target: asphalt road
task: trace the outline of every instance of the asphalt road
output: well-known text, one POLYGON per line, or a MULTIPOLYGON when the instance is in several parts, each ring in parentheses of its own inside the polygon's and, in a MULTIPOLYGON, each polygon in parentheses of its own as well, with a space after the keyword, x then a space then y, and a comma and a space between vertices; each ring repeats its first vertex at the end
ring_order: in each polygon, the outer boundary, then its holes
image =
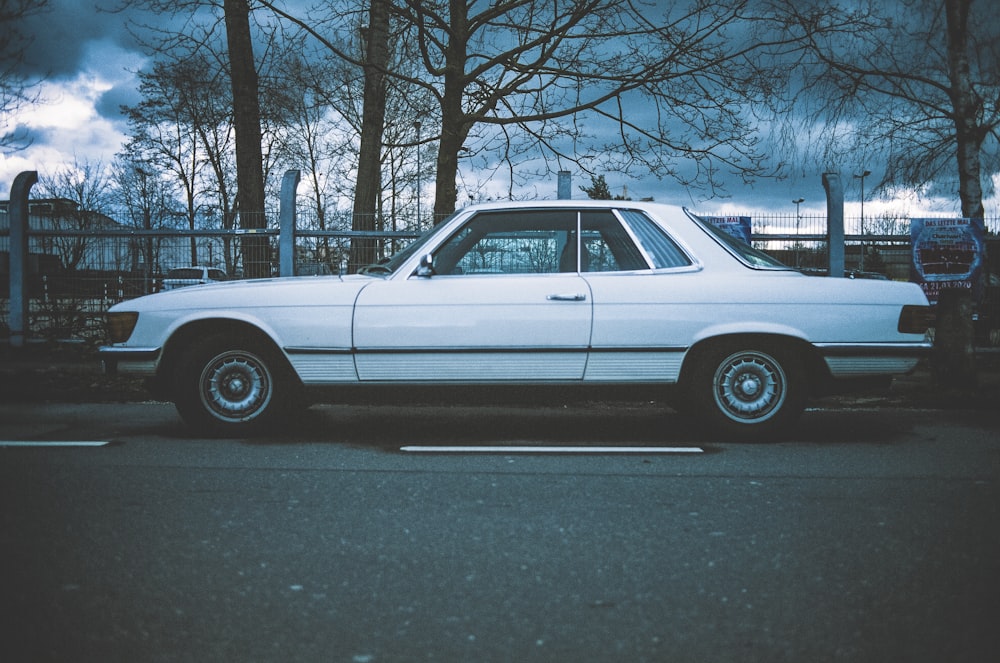
POLYGON ((794 438, 777 444, 713 444, 653 406, 459 408, 315 407, 283 435, 255 440, 203 440, 189 436, 168 404, 0 405, 0 442, 92 442, 95 446, 0 446, 0 523, 3 609, 0 654, 5 661, 672 661, 1000 661, 1000 414, 980 412, 858 408, 808 411, 794 438), (454 445, 589 446, 590 454, 400 452, 403 446, 454 445), (683 453, 597 451, 597 446, 662 446, 679 447, 683 453))

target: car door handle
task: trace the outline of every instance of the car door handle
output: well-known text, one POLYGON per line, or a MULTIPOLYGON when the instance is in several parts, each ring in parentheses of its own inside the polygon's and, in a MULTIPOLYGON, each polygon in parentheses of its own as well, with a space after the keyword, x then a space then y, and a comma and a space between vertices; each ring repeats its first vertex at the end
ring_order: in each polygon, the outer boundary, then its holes
POLYGON ((570 294, 551 294, 547 296, 547 300, 552 301, 586 301, 586 295, 581 293, 572 293, 570 294))

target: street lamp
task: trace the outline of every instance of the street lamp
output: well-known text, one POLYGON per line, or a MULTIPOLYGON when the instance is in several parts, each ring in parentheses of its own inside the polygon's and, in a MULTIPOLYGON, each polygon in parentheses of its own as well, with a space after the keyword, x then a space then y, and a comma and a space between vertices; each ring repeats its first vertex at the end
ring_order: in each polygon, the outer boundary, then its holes
POLYGON ((799 238, 800 230, 800 205, 805 199, 801 197, 793 200, 792 203, 796 205, 796 223, 795 227, 796 235, 796 244, 795 255, 796 267, 800 267, 800 260, 799 249, 801 242, 799 238))
POLYGON ((416 196, 417 220, 417 230, 421 229, 421 157, 420 153, 421 129, 421 121, 414 121, 413 125, 416 131, 416 135, 417 143, 416 147, 417 151, 417 164, 416 185, 417 189, 416 196))
POLYGON ((864 201, 865 197, 864 192, 864 181, 867 176, 871 175, 871 171, 865 170, 859 174, 854 174, 854 178, 860 179, 860 183, 861 191, 860 195, 861 209, 861 243, 860 247, 861 251, 860 262, 860 271, 864 271, 865 245, 864 240, 865 228, 864 205, 864 201))

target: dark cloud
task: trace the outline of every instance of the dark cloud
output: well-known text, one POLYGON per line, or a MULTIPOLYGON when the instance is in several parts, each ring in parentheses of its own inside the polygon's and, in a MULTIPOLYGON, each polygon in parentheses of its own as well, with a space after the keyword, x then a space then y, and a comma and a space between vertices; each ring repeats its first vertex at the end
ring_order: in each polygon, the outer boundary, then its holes
POLYGON ((24 73, 30 76, 43 76, 55 80, 74 77, 89 54, 94 43, 99 42, 128 51, 138 51, 138 45, 128 31, 128 22, 123 14, 110 11, 119 3, 115 0, 49 0, 47 9, 26 18, 21 27, 24 34, 31 36, 32 42, 25 53, 24 73))
POLYGON ((95 109, 99 115, 117 124, 124 123, 125 118, 121 110, 122 106, 133 106, 138 104, 142 99, 134 84, 117 85, 101 95, 95 104, 95 109))
POLYGON ((18 124, 13 131, 18 138, 19 142, 30 145, 46 145, 52 140, 52 131, 47 128, 40 128, 28 126, 24 124, 18 124))

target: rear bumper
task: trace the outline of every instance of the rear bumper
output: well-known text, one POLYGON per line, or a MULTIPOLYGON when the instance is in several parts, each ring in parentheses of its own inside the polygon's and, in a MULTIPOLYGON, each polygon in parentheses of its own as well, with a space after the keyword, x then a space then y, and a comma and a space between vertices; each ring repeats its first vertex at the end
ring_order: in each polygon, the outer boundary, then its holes
POLYGON ((911 372, 922 358, 929 356, 932 349, 932 343, 928 341, 910 343, 844 344, 816 344, 833 378, 841 379, 874 376, 884 376, 901 375, 911 372))

